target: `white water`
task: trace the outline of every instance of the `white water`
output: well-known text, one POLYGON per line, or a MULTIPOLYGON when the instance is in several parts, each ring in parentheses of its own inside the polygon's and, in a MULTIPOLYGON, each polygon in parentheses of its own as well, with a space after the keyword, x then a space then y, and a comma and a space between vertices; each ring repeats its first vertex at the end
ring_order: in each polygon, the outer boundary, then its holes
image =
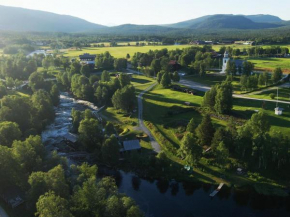
POLYGON ((76 100, 66 92, 62 92, 60 95, 60 103, 58 107, 55 107, 55 119, 53 123, 46 127, 46 128, 42 133, 42 140, 45 146, 51 146, 59 143, 63 140, 63 136, 68 133, 72 124, 71 112, 72 108, 83 111, 84 110, 89 108, 90 109, 94 111, 95 111, 99 108, 90 102, 82 100, 76 100))

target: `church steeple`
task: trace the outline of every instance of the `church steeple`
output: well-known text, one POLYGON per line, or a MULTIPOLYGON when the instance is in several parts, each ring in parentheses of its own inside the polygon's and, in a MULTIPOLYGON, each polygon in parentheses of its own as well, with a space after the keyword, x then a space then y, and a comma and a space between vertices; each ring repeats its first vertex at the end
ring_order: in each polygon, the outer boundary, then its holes
POLYGON ((229 54, 227 50, 226 50, 224 54, 224 58, 229 58, 229 54))

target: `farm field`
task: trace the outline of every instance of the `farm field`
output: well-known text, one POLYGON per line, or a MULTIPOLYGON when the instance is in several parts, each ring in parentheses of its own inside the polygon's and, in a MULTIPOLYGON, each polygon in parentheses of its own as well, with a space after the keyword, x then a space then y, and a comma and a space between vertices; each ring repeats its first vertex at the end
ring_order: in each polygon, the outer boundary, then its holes
POLYGON ((81 50, 69 49, 64 52, 64 56, 73 57, 77 57, 82 54, 85 53, 95 54, 99 54, 103 53, 107 51, 111 53, 110 54, 116 58, 125 58, 128 53, 132 56, 137 52, 142 52, 144 53, 149 51, 150 50, 160 50, 166 48, 169 50, 181 49, 186 48, 192 46, 190 45, 167 45, 161 46, 146 46, 138 47, 134 46, 114 47, 87 47, 81 50))

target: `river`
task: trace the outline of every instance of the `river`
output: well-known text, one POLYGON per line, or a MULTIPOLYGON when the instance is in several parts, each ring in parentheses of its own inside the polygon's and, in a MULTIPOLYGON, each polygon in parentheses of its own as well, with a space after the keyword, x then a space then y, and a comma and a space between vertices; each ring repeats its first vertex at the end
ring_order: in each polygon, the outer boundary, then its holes
MULTIPOLYGON (((209 195, 217 186, 205 184, 180 183, 154 180, 148 180, 140 178, 132 173, 126 173, 122 171, 115 171, 105 168, 99 167, 99 177, 110 175, 116 178, 116 182, 120 192, 124 193, 133 198, 145 213, 147 217, 239 217, 290 217, 290 197, 285 198, 259 195, 253 191, 245 190, 236 190, 225 186, 214 198, 210 198, 209 195)), ((54 123, 48 126, 46 130, 42 133, 42 138, 46 147, 51 150, 57 143, 61 141, 63 136, 68 132, 71 125, 71 108, 82 110, 88 108, 92 110, 98 110, 93 104, 85 101, 80 101, 76 100, 67 93, 61 93, 60 104, 55 110, 56 116, 54 123)))

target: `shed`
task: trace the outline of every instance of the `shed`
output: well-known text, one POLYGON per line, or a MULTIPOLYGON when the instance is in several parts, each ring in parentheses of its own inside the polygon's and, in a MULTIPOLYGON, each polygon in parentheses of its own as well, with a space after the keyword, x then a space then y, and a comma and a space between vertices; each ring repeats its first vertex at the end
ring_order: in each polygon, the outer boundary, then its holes
POLYGON ((20 188, 16 187, 10 187, 8 188, 7 188, 3 191, 0 194, 1 198, 8 204, 13 208, 15 208, 19 206, 20 205, 25 202, 24 199, 23 200, 25 194, 24 193, 20 188))
POLYGON ((279 107, 276 107, 275 110, 275 115, 280 115, 278 116, 282 115, 284 109, 279 107))
POLYGON ((123 148, 124 146, 123 151, 125 151, 140 150, 141 148, 139 140, 131 140, 127 141, 124 141, 123 144, 123 148))

